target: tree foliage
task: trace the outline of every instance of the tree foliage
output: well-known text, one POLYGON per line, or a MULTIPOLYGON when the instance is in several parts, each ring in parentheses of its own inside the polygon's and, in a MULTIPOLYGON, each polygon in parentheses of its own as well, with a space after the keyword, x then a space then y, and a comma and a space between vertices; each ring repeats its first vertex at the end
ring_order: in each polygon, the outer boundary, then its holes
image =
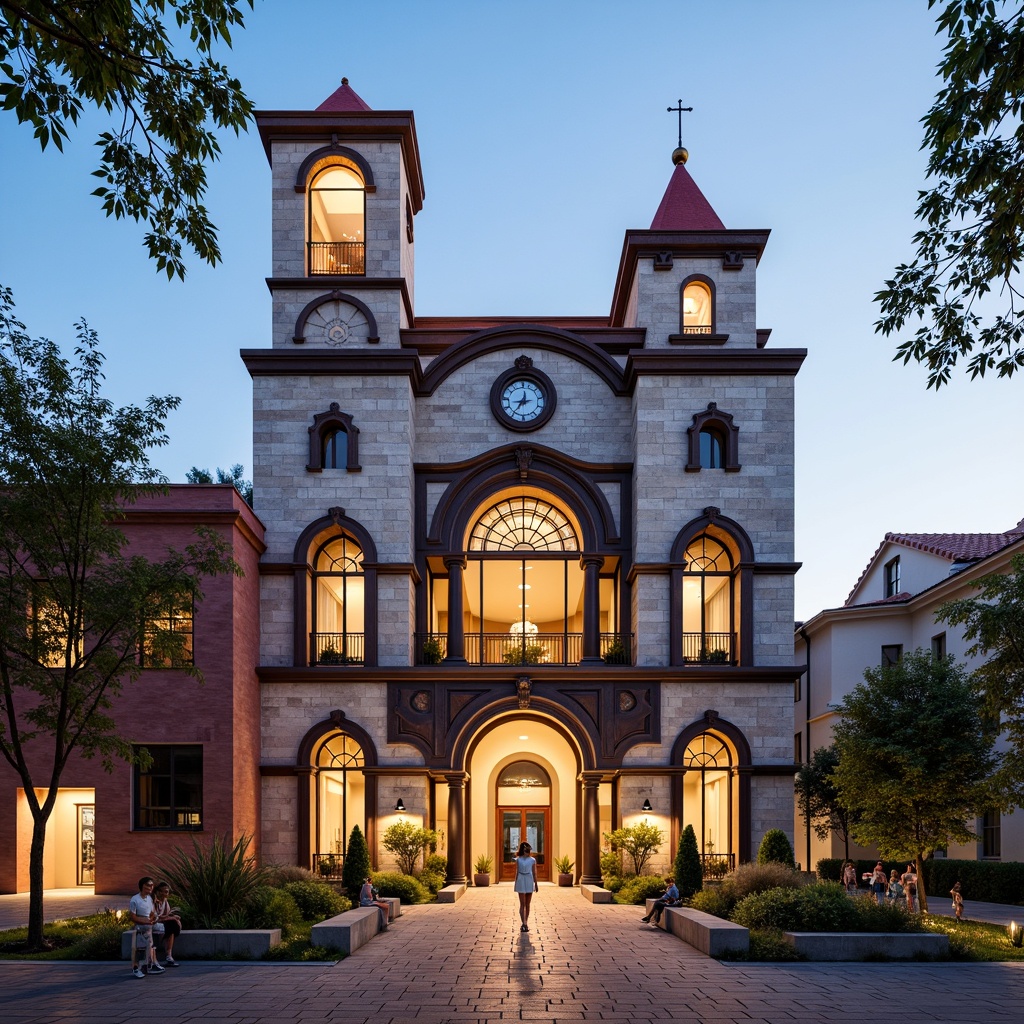
POLYGON ((362 886, 371 873, 371 863, 368 845, 359 825, 354 825, 349 837, 342 872, 342 879, 346 890, 352 899, 357 899, 362 886))
POLYGON ((0 289, 0 754, 19 775, 34 822, 30 858, 30 944, 42 944, 43 840, 62 776, 74 756, 98 757, 109 772, 117 759, 135 760, 130 741, 120 735, 110 711, 123 686, 139 677, 142 644, 156 662, 179 663, 183 671, 200 680, 202 674, 183 657, 185 638, 152 613, 170 606, 191 606, 202 597, 200 583, 204 576, 238 570, 223 541, 211 532, 200 532, 194 543, 157 561, 125 552, 126 538, 117 525, 127 507, 143 495, 157 491, 162 478, 149 462, 148 449, 165 444, 164 417, 179 404, 175 397, 150 397, 144 406, 115 407, 101 393, 103 360, 95 333, 79 323, 75 365, 69 364, 52 341, 30 339, 15 316, 10 290, 0 289))
MULTIPOLYGON (((896 664, 866 670, 865 681, 854 688, 836 709, 841 717, 833 730, 840 761, 832 774, 841 799, 855 816, 850 832, 855 841, 866 846, 875 845, 884 859, 915 859, 923 881, 923 862, 935 849, 977 838, 970 824, 979 812, 1001 801, 992 775, 998 766, 993 734, 983 728, 982 701, 975 693, 964 669, 949 658, 938 659, 921 650, 906 655, 896 664)), ((926 909, 924 881, 918 886, 926 909)))
POLYGON ((999 376, 1010 376, 1024 366, 1024 313, 1018 270, 1024 250, 1024 121, 1021 116, 1024 93, 1024 9, 1005 0, 929 0, 929 7, 938 7, 937 31, 948 36, 939 70, 943 84, 923 122, 925 130, 922 146, 929 154, 927 171, 932 187, 920 193, 916 216, 923 226, 913 237, 916 253, 912 262, 900 265, 875 298, 882 312, 875 329, 888 336, 902 331, 910 322, 919 323, 914 335, 899 342, 895 360, 924 362, 928 370, 928 388, 946 384, 961 356, 972 379, 994 369, 999 376))
POLYGON ((1009 572, 988 574, 977 581, 978 597, 951 601, 938 608, 937 619, 952 625, 963 625, 965 639, 973 642, 968 651, 969 656, 986 658, 985 663, 973 671, 972 679, 983 703, 987 723, 1001 723, 1012 746, 1003 763, 1003 774, 1007 786, 1015 789, 1018 803, 1024 796, 1024 554, 1017 554, 1011 559, 1009 572))
POLYGON ((762 838, 758 851, 757 864, 762 865, 776 863, 795 869, 795 859, 792 846, 786 834, 781 829, 775 828, 767 831, 762 838))
POLYGON ((843 840, 845 858, 849 860, 850 813, 840 799, 832 775, 838 764, 838 753, 834 745, 814 750, 809 762, 801 766, 795 780, 798 808, 808 828, 812 827, 819 840, 826 841, 833 832, 843 840))
POLYGON ((194 466, 186 473, 186 482, 193 484, 211 484, 215 482, 219 484, 232 484, 251 508, 253 505, 253 482, 244 478, 244 468, 242 464, 236 463, 228 470, 216 468, 216 481, 209 469, 200 469, 194 466))
POLYGON ((220 157, 215 129, 244 130, 251 119, 252 108, 239 83, 214 56, 217 46, 231 47, 231 32, 243 26, 243 6, 253 7, 253 0, 90 0, 86 3, 62 3, 51 0, 0 0, 0 106, 30 126, 44 151, 51 141, 58 151, 88 105, 112 116, 112 128, 99 134, 100 164, 94 174, 103 183, 94 191, 107 215, 147 222, 145 242, 150 257, 169 277, 184 277, 183 243, 211 265, 221 260, 217 234, 202 203, 207 184, 205 164, 220 157), (195 54, 187 56, 186 36, 195 54))
POLYGON ((437 834, 435 830, 416 825, 409 821, 403 820, 391 825, 384 831, 382 841, 384 848, 395 855, 400 870, 403 874, 410 875, 414 873, 416 862, 421 854, 432 844, 437 842, 437 834))
POLYGON ((688 824, 682 831, 674 864, 674 878, 682 898, 689 899, 703 888, 703 871, 695 831, 692 824, 688 824))
POLYGON ((604 839, 615 849, 622 850, 632 858, 635 875, 641 875, 651 856, 658 851, 664 839, 663 831, 646 821, 640 821, 630 826, 623 827, 604 834, 604 839))

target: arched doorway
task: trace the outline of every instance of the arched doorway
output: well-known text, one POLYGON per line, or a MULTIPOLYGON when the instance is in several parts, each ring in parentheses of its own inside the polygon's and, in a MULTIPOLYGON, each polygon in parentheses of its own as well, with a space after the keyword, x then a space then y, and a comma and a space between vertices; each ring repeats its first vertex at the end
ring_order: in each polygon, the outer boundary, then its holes
POLYGON ((512 880, 516 872, 515 858, 521 842, 528 842, 536 859, 538 880, 547 881, 551 879, 550 829, 551 809, 551 780, 546 770, 533 760, 519 760, 506 765, 498 774, 495 803, 498 828, 496 845, 499 853, 498 880, 512 880))
POLYGON ((732 770, 736 759, 728 741, 713 732, 703 732, 691 739, 683 754, 683 766, 687 769, 683 779, 683 826, 692 825, 696 834, 705 876, 716 877, 735 867, 733 796, 732 770))

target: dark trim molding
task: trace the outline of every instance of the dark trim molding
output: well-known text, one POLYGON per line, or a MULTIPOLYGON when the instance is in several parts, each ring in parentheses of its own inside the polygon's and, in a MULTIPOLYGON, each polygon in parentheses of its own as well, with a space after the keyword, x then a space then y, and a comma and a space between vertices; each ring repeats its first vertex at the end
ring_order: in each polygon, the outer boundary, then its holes
POLYGON ((668 334, 668 342, 673 345, 687 345, 693 347, 703 347, 724 345, 729 340, 730 334, 698 334, 689 333, 685 334, 668 334))
POLYGON ((348 288, 357 288, 363 290, 400 290, 403 308, 408 322, 413 323, 413 307, 407 284, 404 277, 387 278, 368 278, 357 275, 315 275, 311 277, 292 278, 288 277, 269 277, 264 279, 269 291, 289 289, 322 291, 326 288, 341 290, 348 288))
POLYGON ((343 432, 347 435, 346 452, 346 472, 361 472, 358 453, 359 428, 354 425, 352 416, 341 411, 338 403, 332 402, 327 410, 314 416, 312 425, 308 428, 309 440, 309 461, 306 468, 308 472, 322 472, 324 444, 327 437, 331 432, 343 432))
POLYGON ((796 376, 806 356, 806 349, 725 349, 716 351, 670 350, 633 351, 629 355, 624 376, 626 391, 631 392, 639 375, 650 374, 677 376, 702 374, 724 376, 741 375, 796 376))
POLYGON ((716 403, 710 402, 705 412, 693 415, 693 424, 687 429, 688 441, 688 462, 684 468, 686 472, 700 472, 702 468, 700 460, 700 434, 706 428, 710 427, 720 435, 724 451, 724 464, 722 468, 727 472, 737 472, 742 468, 738 460, 738 442, 739 428, 735 425, 733 416, 718 409, 716 403))
MULTIPOLYGON (((750 567, 755 575, 794 575, 799 571, 802 566, 802 562, 762 562, 758 563, 753 563, 750 567)), ((745 564, 741 563, 741 568, 746 568, 745 564)))
POLYGON ((304 332, 307 320, 314 310, 326 301, 341 301, 349 303, 358 309, 366 318, 369 330, 367 342, 373 344, 379 342, 379 332, 376 319, 371 308, 357 297, 339 290, 335 290, 319 296, 307 303, 300 313, 297 318, 292 340, 294 344, 304 344, 305 340, 304 332))
POLYGON ((408 377, 415 388, 421 379, 419 358, 413 353, 396 350, 353 351, 290 348, 286 349, 242 349, 240 355, 251 377, 302 374, 314 376, 363 376, 408 377))
POLYGON ((355 150, 339 145, 336 136, 331 145, 323 147, 312 152, 305 159, 297 172, 294 187, 295 193, 305 193, 311 170, 316 163, 333 158, 344 158, 355 164, 359 170, 363 178, 365 192, 370 193, 376 192, 376 187, 371 166, 364 156, 355 150))
MULTIPOLYGON (((718 337, 717 326, 717 294, 716 285, 713 279, 704 274, 699 273, 686 276, 679 285, 679 331, 681 336, 688 336, 685 327, 684 293, 687 286, 692 283, 698 283, 703 285, 709 290, 711 318, 709 335, 697 335, 695 337, 713 338, 718 337)), ((695 336, 691 333, 690 338, 695 336)))

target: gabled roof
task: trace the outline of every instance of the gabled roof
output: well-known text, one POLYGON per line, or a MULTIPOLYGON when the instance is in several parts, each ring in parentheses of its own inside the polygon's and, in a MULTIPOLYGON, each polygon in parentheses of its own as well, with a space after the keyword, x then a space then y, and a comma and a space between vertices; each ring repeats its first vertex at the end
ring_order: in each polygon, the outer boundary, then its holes
MULTIPOLYGON (((858 589, 886 545, 894 544, 935 555, 952 563, 963 563, 970 564, 991 555, 1024 537, 1024 518, 1012 528, 1002 533, 902 533, 888 532, 874 552, 847 598, 844 607, 849 606, 858 589)), ((895 596, 901 599, 911 596, 907 594, 895 596)), ((867 602, 874 605, 883 602, 867 602)))
POLYGON ((321 112, 340 112, 367 111, 373 109, 349 86, 347 78, 342 78, 340 87, 315 109, 321 112))
POLYGON ((651 224, 651 230, 671 231, 724 230, 724 225, 701 191, 687 171, 682 161, 676 165, 658 209, 651 224))

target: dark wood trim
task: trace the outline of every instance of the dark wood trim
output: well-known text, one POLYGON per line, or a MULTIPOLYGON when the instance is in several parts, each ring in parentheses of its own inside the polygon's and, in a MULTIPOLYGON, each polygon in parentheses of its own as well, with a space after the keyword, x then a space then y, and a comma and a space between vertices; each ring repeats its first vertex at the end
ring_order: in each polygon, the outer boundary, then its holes
POLYGON ((296 773, 296 769, 294 765, 261 765, 259 767, 259 773, 261 777, 293 777, 296 773))
POLYGON ((294 344, 305 344, 304 332, 307 321, 312 312, 325 302, 332 301, 339 301, 346 302, 358 309, 365 317, 369 330, 367 342, 373 344, 379 342, 379 332, 375 316, 371 308, 359 298, 340 290, 334 290, 316 297, 309 302, 298 315, 292 340, 294 344))
POLYGON ((351 273, 350 275, 317 275, 306 277, 265 277, 265 282, 272 295, 277 290, 314 290, 318 291, 355 289, 366 290, 391 290, 400 289, 403 307, 409 324, 413 322, 413 306, 407 283, 404 277, 385 278, 368 278, 351 273))
MULTIPOLYGON (((750 567, 752 571, 755 575, 795 575, 802 566, 802 562, 755 562, 750 567)), ((741 563, 739 568, 746 568, 746 563, 741 563)))
POLYGON ((251 377, 303 374, 314 376, 363 376, 408 377, 416 388, 421 377, 419 359, 415 354, 396 350, 375 350, 371 352, 335 350, 283 349, 243 349, 240 355, 251 377))
MULTIPOLYGON (((480 322, 465 326, 429 326, 430 318, 417 318, 415 327, 400 329, 402 347, 415 349, 420 355, 429 356, 437 355, 477 334, 482 330, 538 322, 543 318, 495 318, 495 322, 488 322, 482 318, 480 322)), ((645 342, 646 328, 580 327, 570 318, 565 318, 566 324, 559 324, 559 318, 548 318, 543 321, 549 326, 566 330, 609 354, 625 354, 634 349, 643 349, 645 342)))
POLYGON ((374 570, 378 576, 382 575, 399 576, 408 576, 417 586, 421 581, 420 573, 415 563, 390 563, 368 562, 364 559, 363 565, 364 571, 374 570))
POLYGON ((634 563, 630 569, 627 577, 627 581, 631 586, 637 577, 644 575, 665 575, 672 571, 672 565, 668 563, 634 563))
POLYGON ((729 340, 730 334, 699 334, 689 333, 685 334, 668 334, 668 342, 673 345, 685 345, 693 347, 703 347, 724 345, 729 340))
POLYGON ((705 411, 694 415, 692 425, 687 429, 688 447, 688 461, 683 470, 688 473, 701 471, 702 467, 700 459, 700 436, 703 430, 709 427, 720 435, 723 447, 724 464, 722 468, 727 472, 737 472, 742 468, 739 459, 739 428, 734 424, 734 416, 717 408, 717 403, 710 402, 705 411))
POLYGON ((347 159, 356 165, 363 179, 364 191, 371 193, 376 192, 376 186, 371 165, 364 155, 353 149, 340 145, 335 138, 332 144, 316 150, 307 155, 297 172, 294 187, 296 193, 305 193, 312 168, 319 162, 333 158, 347 159))
POLYGON ((323 471, 324 445, 328 435, 332 433, 343 433, 347 436, 346 449, 346 464, 344 468, 347 472, 360 472, 359 455, 359 429, 354 423, 352 416, 341 411, 337 402, 332 402, 327 410, 314 416, 312 425, 307 428, 309 437, 309 461, 306 467, 307 471, 319 473, 323 471))
POLYGON ((651 374, 673 376, 706 375, 729 376, 796 376, 806 356, 806 349, 744 349, 707 351, 677 350, 632 351, 628 358, 624 376, 624 384, 628 392, 632 391, 640 374, 651 374))

